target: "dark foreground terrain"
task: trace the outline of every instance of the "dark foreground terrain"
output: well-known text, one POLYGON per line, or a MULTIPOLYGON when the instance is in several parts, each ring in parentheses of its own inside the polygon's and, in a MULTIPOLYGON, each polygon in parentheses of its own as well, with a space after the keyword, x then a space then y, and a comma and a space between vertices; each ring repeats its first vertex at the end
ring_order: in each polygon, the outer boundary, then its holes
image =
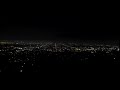
POLYGON ((51 71, 70 71, 81 70, 86 67, 89 68, 89 66, 96 66, 100 67, 109 65, 113 66, 118 65, 120 64, 119 55, 119 48, 118 46, 102 45, 81 45, 73 43, 51 43, 53 42, 45 43, 35 43, 11 42, 7 43, 5 42, 1 42, 0 45, 0 72, 32 72, 51 71))

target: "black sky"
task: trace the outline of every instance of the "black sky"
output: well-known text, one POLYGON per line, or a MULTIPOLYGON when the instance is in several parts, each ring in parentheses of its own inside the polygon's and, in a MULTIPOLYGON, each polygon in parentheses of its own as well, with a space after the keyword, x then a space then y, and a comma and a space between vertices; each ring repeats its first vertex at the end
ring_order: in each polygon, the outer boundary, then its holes
POLYGON ((0 16, 0 39, 3 40, 8 39, 19 40, 17 39, 26 40, 41 40, 48 39, 46 40, 53 39, 75 39, 96 39, 94 40, 101 39, 118 39, 117 25, 115 16, 113 12, 110 11, 112 10, 101 10, 95 9, 97 10, 90 10, 82 12, 78 15, 42 15, 44 16, 38 15, 12 15, 0 16))

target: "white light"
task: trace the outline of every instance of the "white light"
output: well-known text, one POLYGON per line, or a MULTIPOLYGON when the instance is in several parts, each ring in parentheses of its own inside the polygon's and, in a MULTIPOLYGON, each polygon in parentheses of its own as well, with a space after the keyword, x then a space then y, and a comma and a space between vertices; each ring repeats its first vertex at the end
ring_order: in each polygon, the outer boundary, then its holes
POLYGON ((20 70, 21 73, 23 70, 20 70))
POLYGON ((116 51, 119 51, 119 47, 118 50, 116 51))

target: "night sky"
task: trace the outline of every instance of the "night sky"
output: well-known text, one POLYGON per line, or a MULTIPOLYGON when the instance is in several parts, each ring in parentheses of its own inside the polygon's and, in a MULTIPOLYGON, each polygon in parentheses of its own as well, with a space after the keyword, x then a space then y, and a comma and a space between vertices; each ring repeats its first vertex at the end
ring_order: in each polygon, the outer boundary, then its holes
POLYGON ((0 39, 3 40, 62 40, 67 39, 72 40, 76 39, 81 40, 88 39, 99 40, 97 39, 104 40, 113 39, 118 39, 118 31, 116 27, 117 25, 116 20, 114 16, 116 16, 110 11, 106 10, 102 11, 98 10, 96 11, 87 11, 83 12, 79 15, 42 15, 44 16, 38 15, 16 15, 0 16, 0 39))

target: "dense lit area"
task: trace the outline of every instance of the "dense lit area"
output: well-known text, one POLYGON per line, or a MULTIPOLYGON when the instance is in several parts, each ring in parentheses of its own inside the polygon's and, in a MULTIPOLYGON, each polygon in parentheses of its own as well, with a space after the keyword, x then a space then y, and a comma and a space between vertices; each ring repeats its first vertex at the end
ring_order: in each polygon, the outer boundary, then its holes
POLYGON ((43 70, 65 70, 65 69, 66 68, 62 69, 63 66, 67 66, 78 65, 78 66, 83 65, 101 65, 116 64, 120 64, 119 57, 119 47, 118 45, 102 44, 87 44, 79 42, 70 42, 64 41, 66 42, 45 41, 8 41, 1 41, 0 44, 0 72, 39 72, 43 70))

